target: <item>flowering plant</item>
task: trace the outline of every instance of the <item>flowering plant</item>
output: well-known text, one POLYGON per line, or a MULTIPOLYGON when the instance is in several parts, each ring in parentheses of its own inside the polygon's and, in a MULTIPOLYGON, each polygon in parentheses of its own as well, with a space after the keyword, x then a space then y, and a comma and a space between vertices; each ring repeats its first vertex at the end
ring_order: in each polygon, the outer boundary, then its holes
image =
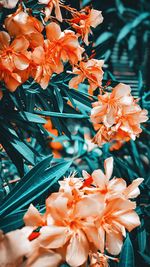
POLYGON ((134 233, 138 235, 139 256, 146 252, 147 233, 141 230, 145 222, 145 217, 148 213, 147 196, 144 204, 142 197, 150 183, 147 181, 148 149, 145 154, 138 152, 144 144, 141 133, 144 137, 148 135, 148 104, 147 95, 138 94, 141 98, 134 97, 131 86, 108 78, 108 53, 101 54, 101 45, 97 44, 95 31, 105 23, 102 12, 91 5, 74 6, 66 1, 57 0, 21 1, 2 1, 0 3, 0 18, 1 22, 0 41, 0 134, 2 166, 2 181, 0 217, 1 221, 0 244, 1 253, 0 266, 16 266, 47 267, 64 266, 76 267, 80 266, 101 267, 115 266, 124 267, 124 261, 129 262, 130 266, 134 267, 134 257, 133 253, 134 233), (116 165, 113 172, 113 160, 116 165), (102 165, 104 159, 104 172, 102 165), (138 197, 137 204, 134 199, 138 197), (139 186, 141 187, 141 198, 140 193, 139 186), (135 232, 129 233, 136 228, 135 232))

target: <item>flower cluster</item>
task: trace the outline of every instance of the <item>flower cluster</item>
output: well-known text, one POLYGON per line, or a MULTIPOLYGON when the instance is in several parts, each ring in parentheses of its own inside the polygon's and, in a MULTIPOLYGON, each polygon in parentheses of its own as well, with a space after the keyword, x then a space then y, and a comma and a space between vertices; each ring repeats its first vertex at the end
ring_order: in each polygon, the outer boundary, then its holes
POLYGON ((70 266, 75 267, 85 264, 89 256, 91 263, 90 267, 103 266, 108 266, 108 260, 112 259, 117 261, 118 259, 110 257, 104 254, 106 251, 113 255, 119 255, 123 244, 123 240, 126 235, 126 230, 130 232, 136 227, 140 225, 140 221, 138 216, 134 210, 136 206, 135 202, 130 200, 137 197, 140 192, 138 187, 144 179, 141 178, 135 179, 128 187, 124 179, 115 177, 110 180, 113 170, 113 158, 107 158, 104 163, 105 173, 100 169, 94 171, 91 175, 84 171, 82 178, 76 178, 75 174, 59 182, 60 185, 59 192, 53 193, 46 199, 46 210, 44 214, 40 214, 38 210, 31 204, 28 210, 24 216, 25 227, 20 230, 9 233, 5 235, 1 234, 0 244, 1 248, 1 254, 0 263, 3 267, 7 264, 15 262, 17 266, 46 266, 48 261, 50 267, 55 267, 66 261, 70 266), (24 263, 22 259, 26 259, 24 263))
POLYGON ((93 103, 93 108, 91 112, 91 120, 94 126, 95 130, 99 130, 92 141, 100 146, 108 142, 116 140, 119 144, 131 139, 135 140, 135 138, 143 131, 140 127, 140 123, 147 121, 148 117, 147 116, 147 110, 142 110, 135 99, 131 94, 131 90, 130 86, 120 83, 109 93, 106 92, 102 95, 98 95, 98 101, 93 103))
MULTIPOLYGON (((34 79, 44 89, 46 89, 53 74, 59 74, 63 72, 65 63, 69 62, 73 68, 73 73, 76 74, 76 68, 80 73, 85 72, 85 78, 81 73, 79 78, 82 82, 87 76, 92 90, 101 85, 102 75, 103 73, 101 68, 103 63, 98 60, 90 60, 85 63, 83 55, 84 49, 79 42, 79 34, 69 29, 62 31, 60 26, 57 22, 49 21, 46 26, 35 17, 33 17, 28 9, 24 10, 20 4, 15 13, 8 15, 4 22, 5 30, 0 32, 0 57, 1 55, 0 64, 0 80, 4 82, 7 88, 11 91, 15 91, 17 87, 23 83, 30 77, 34 79), (93 75, 88 73, 93 69, 93 75), (46 38, 44 37, 45 33, 46 31, 46 38), (86 69, 87 67, 87 71, 83 71, 86 69)), ((67 9, 69 8, 61 3, 57 0, 40 0, 39 3, 46 5, 44 9, 46 22, 49 18, 53 9, 55 10, 56 18, 60 21, 62 21, 62 17, 60 9, 60 5, 67 9)), ((86 29, 86 39, 91 32, 90 27, 95 27, 102 22, 102 18, 101 11, 88 8, 88 13, 89 13, 86 24, 82 26, 82 30, 86 29)), ((70 8, 71 15, 74 14, 82 15, 83 11, 78 11, 70 8)), ((73 25, 78 25, 73 23, 73 21, 68 20, 72 27, 74 29, 73 25)), ((73 81, 70 86, 74 86, 73 81)), ((79 20, 78 22, 80 26, 81 21, 79 20)), ((85 38, 82 33, 83 40, 85 38)))

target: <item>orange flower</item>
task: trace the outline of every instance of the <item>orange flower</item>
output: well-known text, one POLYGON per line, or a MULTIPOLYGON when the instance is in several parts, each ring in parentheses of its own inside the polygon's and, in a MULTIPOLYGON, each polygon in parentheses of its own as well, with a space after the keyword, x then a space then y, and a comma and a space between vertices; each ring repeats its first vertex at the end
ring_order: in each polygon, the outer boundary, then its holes
POLYGON ((32 57, 34 65, 32 71, 32 76, 37 83, 39 83, 42 88, 45 89, 47 88, 49 81, 53 73, 51 66, 52 59, 51 59, 49 54, 45 46, 44 47, 40 46, 35 48, 32 54, 32 57))
POLYGON ((62 33, 59 25, 53 22, 52 22, 46 26, 47 41, 46 39, 43 47, 41 46, 35 48, 32 55, 33 61, 35 65, 32 76, 34 77, 35 81, 39 83, 44 90, 48 85, 50 79, 53 73, 60 73, 63 71, 64 67, 62 62, 65 62, 69 60, 71 64, 77 64, 78 61, 81 60, 81 57, 83 50, 80 46, 78 42, 78 40, 74 32, 67 30, 63 32, 62 33))
POLYGON ((13 72, 13 73, 5 69, 1 66, 0 67, 0 80, 4 81, 6 86, 9 90, 10 91, 12 92, 16 90, 16 89, 22 82, 21 78, 17 73, 13 72))
POLYGON ((73 74, 74 74, 78 75, 74 77, 70 80, 69 85, 70 88, 74 88, 77 89, 80 83, 84 82, 85 79, 87 79, 90 85, 89 88, 89 93, 92 94, 93 94, 93 92, 96 88, 101 87, 103 76, 103 72, 102 67, 104 63, 104 61, 102 60, 91 59, 86 62, 81 61, 78 66, 73 68, 73 74))
MULTIPOLYGON (((33 244, 35 249, 43 248, 47 259, 49 251, 49 257, 53 255, 54 250, 58 252, 63 256, 63 260, 73 267, 77 267, 87 262, 88 254, 92 255, 91 264, 94 267, 103 266, 102 263, 106 265, 107 263, 106 259, 113 258, 100 254, 92 254, 99 250, 103 253, 105 248, 106 248, 108 252, 115 255, 119 254, 123 243, 123 238, 126 233, 126 228, 129 232, 140 224, 139 218, 134 210, 136 206, 135 202, 131 202, 128 198, 134 198, 138 196, 139 192, 138 186, 144 180, 140 178, 134 180, 128 187, 122 178, 116 178, 110 179, 113 169, 113 161, 111 157, 104 161, 105 173, 100 170, 96 170, 90 175, 84 172, 83 174, 84 178, 76 178, 74 174, 60 182, 60 187, 59 192, 51 194, 51 195, 46 201, 46 211, 44 215, 41 215, 31 204, 24 218, 25 224, 33 230, 28 239, 31 240, 31 235, 33 244), (39 226, 41 228, 37 234, 36 230, 39 226)), ((33 256, 37 261, 42 259, 38 251, 33 256)))
POLYGON ((144 109, 143 111, 137 104, 136 104, 132 106, 123 107, 122 117, 118 123, 120 127, 121 130, 125 132, 128 136, 134 140, 136 139, 136 135, 137 137, 142 131, 142 129, 140 127, 140 123, 146 122, 148 120, 147 113, 148 115, 148 111, 144 109))
POLYGON ((122 115, 122 107, 127 105, 131 105, 134 101, 133 97, 131 95, 131 90, 130 86, 120 83, 115 87, 111 93, 106 93, 103 95, 99 95, 98 97, 98 101, 93 103, 93 108, 91 112, 91 119, 94 124, 104 123, 105 127, 110 127, 116 123, 118 119, 118 117, 122 115))
POLYGON ((113 170, 113 159, 112 157, 105 159, 104 163, 105 175, 101 169, 95 170, 91 175, 84 171, 83 172, 83 177, 85 181, 90 178, 91 178, 91 182, 88 188, 84 187, 85 192, 94 193, 98 192, 103 195, 105 196, 105 200, 111 199, 115 197, 127 198, 136 198, 140 193, 138 186, 142 183, 144 179, 143 178, 139 178, 135 179, 128 187, 125 180, 121 178, 116 178, 116 177, 110 180, 113 170))
POLYGON ((83 9, 79 12, 74 12, 73 14, 73 18, 70 20, 69 20, 72 26, 77 32, 79 36, 81 36, 86 45, 90 44, 89 43, 88 38, 89 33, 92 33, 91 28, 91 27, 95 28, 100 24, 103 22, 103 17, 100 10, 90 9, 89 7, 85 7, 87 8, 83 9))
POLYGON ((139 217, 134 210, 136 206, 134 202, 120 198, 116 198, 108 202, 108 204, 101 215, 97 220, 95 223, 98 230, 99 242, 100 250, 103 254, 104 252, 104 247, 110 254, 114 255, 118 255, 120 253, 123 243, 123 237, 124 237, 126 233, 125 229, 126 229, 130 232, 131 231, 136 227, 140 225, 140 222, 139 217))
POLYGON ((63 247, 65 245, 67 246, 66 251, 66 262, 70 265, 74 267, 80 266, 87 260, 90 246, 90 242, 94 241, 89 233, 93 229, 94 225, 90 219, 92 216, 94 217, 98 214, 101 207, 99 204, 100 200, 99 196, 94 196, 88 197, 86 196, 81 199, 74 205, 68 205, 69 196, 63 196, 62 193, 54 193, 48 198, 46 202, 47 210, 47 214, 51 215, 51 221, 49 217, 49 222, 48 226, 43 227, 40 231, 39 241, 41 245, 45 247, 54 249, 63 247), (88 209, 84 208, 88 205, 88 209))
POLYGON ((21 36, 23 35, 29 40, 30 44, 31 47, 33 48, 40 45, 44 45, 43 44, 44 39, 42 34, 40 33, 42 32, 44 27, 43 26, 41 22, 39 20, 32 16, 29 16, 28 13, 23 11, 21 6, 19 6, 19 7, 15 13, 8 15, 8 16, 5 20, 5 27, 9 33, 11 37, 21 36))
POLYGON ((55 10, 55 15, 57 19, 61 22, 62 22, 62 17, 60 8, 59 3, 61 3, 61 1, 57 0, 39 0, 39 3, 44 4, 46 4, 45 11, 44 10, 45 16, 45 21, 48 21, 53 10, 54 8, 55 10))
POLYGON ((28 255, 28 254, 31 250, 32 246, 27 237, 31 231, 31 229, 27 227, 25 227, 20 230, 13 231, 8 233, 4 235, 2 231, 0 231, 0 250, 1 254, 0 261, 0 266, 14 266, 18 267, 22 266, 23 260, 24 257, 28 255))
POLYGON ((100 146, 105 143, 111 141, 128 141, 131 139, 135 140, 136 136, 142 131, 140 127, 140 123, 144 122, 148 119, 147 116, 147 111, 140 108, 132 96, 130 87, 127 85, 119 83, 113 90, 112 93, 107 93, 98 96, 98 101, 93 104, 93 108, 91 112, 91 120, 93 123, 94 128, 98 131, 94 138, 93 137, 93 142, 97 143, 100 146))
POLYGON ((27 50, 29 46, 29 43, 24 36, 16 38, 10 45, 10 38, 9 34, 3 31, 1 32, 0 33, 0 49, 1 63, 6 70, 12 71, 16 69, 20 70, 24 70, 27 69, 30 63, 30 54, 27 50))
POLYGON ((57 69, 61 69, 62 72, 63 70, 61 59, 64 63, 65 62, 69 61, 72 65, 77 64, 82 58, 82 54, 84 50, 79 44, 78 39, 74 32, 69 30, 64 30, 66 31, 62 32, 60 27, 57 23, 53 22, 50 22, 46 27, 46 31, 47 39, 49 40, 48 45, 49 43, 49 50, 54 61, 56 66, 56 73, 58 73, 57 69))
POLYGON ((1 231, 0 234, 0 249, 1 253, 0 262, 0 266, 6 266, 25 267, 30 266, 35 267, 40 266, 45 267, 49 266, 50 267, 58 267, 61 262, 62 258, 60 254, 48 249, 41 247, 39 243, 38 239, 37 239, 30 241, 28 237, 29 236, 30 236, 32 231, 32 227, 24 227, 20 230, 13 231, 9 233, 8 232, 5 236, 1 231), (48 266, 47 264, 48 261, 48 266))
POLYGON ((38 210, 31 204, 28 209, 23 218, 25 225, 28 226, 34 227, 36 230, 36 228, 41 226, 46 225, 46 220, 45 216, 40 214, 38 210))
POLYGON ((0 4, 2 4, 5 8, 9 8, 10 9, 15 8, 15 7, 17 4, 19 0, 2 0, 1 2, 0 0, 0 4))
POLYGON ((39 267, 37 266, 46 267, 56 267, 60 266, 60 265, 62 258, 60 254, 55 252, 55 251, 50 250, 39 246, 32 251, 32 255, 31 252, 27 259, 24 266, 39 267))
POLYGON ((29 44, 28 39, 27 41, 25 37, 17 37, 10 45, 10 38, 9 34, 4 31, 0 32, 0 57, 1 55, 0 62, 0 79, 4 81, 9 90, 14 91, 17 87, 19 85, 22 83, 21 75, 21 71, 22 71, 26 70, 29 66, 30 62, 30 52, 27 51, 29 44))

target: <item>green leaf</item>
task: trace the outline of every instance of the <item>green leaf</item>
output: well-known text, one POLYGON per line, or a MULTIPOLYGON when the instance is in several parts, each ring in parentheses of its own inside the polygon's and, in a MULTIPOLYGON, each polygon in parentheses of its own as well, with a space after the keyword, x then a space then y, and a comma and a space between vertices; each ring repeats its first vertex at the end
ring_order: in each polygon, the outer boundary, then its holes
POLYGON ((125 9, 125 8, 121 0, 115 0, 116 4, 116 6, 118 10, 121 15, 124 13, 125 9))
POLYGON ((2 126, 4 127, 0 127, 1 136, 1 140, 3 137, 4 141, 8 140, 6 141, 11 144, 12 147, 18 151, 20 155, 22 155, 24 159, 25 159, 33 165, 35 164, 35 154, 17 135, 15 131, 11 128, 9 128, 9 126, 5 124, 5 125, 2 126))
POLYGON ((95 46, 99 45, 104 42, 113 37, 113 33, 109 32, 105 32, 101 34, 97 39, 94 45, 95 46))
POLYGON ((58 87, 54 87, 54 89, 57 101, 58 105, 58 107, 61 113, 63 112, 64 106, 62 95, 61 96, 60 89, 58 87))
POLYGON ((32 180, 34 177, 42 175, 42 174, 45 170, 49 166, 52 159, 52 154, 44 159, 29 171, 20 181, 15 187, 3 200, 1 204, 4 204, 4 207, 10 204, 13 200, 14 198, 18 198, 20 195, 20 188, 24 187, 23 186, 27 188, 31 186, 32 184, 32 180))
POLYGON ((140 23, 142 23, 142 21, 148 18, 149 16, 150 18, 150 13, 146 12, 145 12, 141 14, 133 20, 133 21, 126 24, 125 25, 121 30, 118 36, 117 41, 119 42, 123 40, 121 39, 124 39, 132 30, 138 26, 139 26, 140 23))
POLYGON ((65 173, 69 168, 72 163, 72 161, 62 161, 54 166, 49 168, 41 173, 42 174, 33 174, 27 182, 26 181, 26 176, 25 176, 21 179, 25 182, 19 187, 19 192, 14 189, 13 193, 9 199, 9 195, 8 193, 7 201, 4 200, 3 204, 1 205, 0 212, 0 216, 4 216, 8 214, 14 213, 16 209, 17 210, 23 209, 41 196, 49 189, 50 189, 52 185, 58 181, 65 173))
POLYGON ((29 122, 40 123, 44 123, 42 124, 46 123, 46 120, 35 114, 28 112, 12 112, 9 114, 7 114, 7 118, 13 120, 11 121, 16 120, 14 121, 19 120, 21 120, 29 122))
POLYGON ((137 233, 138 239, 138 243, 140 252, 144 252, 146 247, 146 232, 144 224, 144 220, 142 218, 141 220, 141 225, 139 226, 137 232, 138 230, 138 235, 137 233))
POLYGON ((3 219, 0 223, 0 226, 1 228, 5 233, 8 232, 15 230, 23 226, 24 222, 23 224, 23 218, 25 211, 21 211, 14 214, 10 214, 9 216, 9 214, 4 218, 3 219))
POLYGON ((77 119, 81 119, 85 118, 89 119, 89 116, 80 114, 63 113, 56 112, 46 111, 35 111, 36 114, 39 114, 44 116, 53 117, 57 117, 68 118, 77 119))
POLYGON ((134 253, 133 248, 129 235, 127 235, 126 239, 123 246, 120 257, 119 266, 120 267, 135 267, 134 258, 134 253))
MULTIPOLYGON (((139 252, 139 253, 143 259, 145 261, 143 262, 147 264, 150 265, 150 256, 145 254, 146 253, 143 253, 139 252)), ((142 266, 144 267, 144 265, 142 266)))

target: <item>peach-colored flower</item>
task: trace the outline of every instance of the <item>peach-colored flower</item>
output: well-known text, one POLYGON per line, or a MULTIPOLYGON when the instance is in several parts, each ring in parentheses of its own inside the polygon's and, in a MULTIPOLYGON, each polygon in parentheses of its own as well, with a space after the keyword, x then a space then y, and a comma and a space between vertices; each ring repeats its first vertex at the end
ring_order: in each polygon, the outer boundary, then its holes
POLYGON ((139 105, 136 104, 134 105, 123 107, 122 116, 118 123, 119 124, 119 128, 127 134, 131 139, 135 140, 138 135, 142 132, 142 129, 140 127, 140 123, 146 122, 148 119, 147 114, 148 116, 148 111, 144 109, 144 110, 141 109, 139 105))
POLYGON ((10 45, 10 37, 8 33, 1 30, 0 35, 0 57, 1 55, 0 62, 0 79, 4 81, 7 87, 10 91, 14 91, 17 87, 19 85, 22 83, 22 76, 21 78, 22 71, 26 70, 29 66, 31 58, 30 56, 30 52, 28 52, 29 43, 27 39, 24 37, 18 37, 14 39, 10 45))
POLYGON ((76 76, 71 79, 69 83, 69 87, 77 89, 80 83, 84 82, 85 79, 87 79, 90 85, 89 88, 89 93, 92 94, 93 94, 93 92, 96 88, 101 87, 103 76, 103 72, 102 67, 104 63, 104 61, 103 60, 91 59, 86 62, 82 61, 81 61, 78 66, 73 68, 73 74, 76 74, 76 76))
POLYGON ((13 73, 9 71, 2 67, 0 67, 0 80, 5 82, 6 87, 12 92, 16 90, 16 89, 22 82, 21 78, 18 74, 13 72, 13 73))
POLYGON ((88 45, 89 44, 88 37, 91 32, 92 34, 91 27, 95 28, 100 24, 103 22, 103 17, 101 13, 102 13, 101 11, 93 9, 88 8, 90 7, 85 7, 87 8, 83 9, 79 12, 75 12, 71 15, 73 15, 73 18, 70 20, 69 21, 74 29, 75 29, 79 36, 81 36, 86 45, 88 45))
POLYGON ((118 197, 131 199, 132 198, 136 198, 140 193, 138 186, 142 183, 144 179, 142 178, 138 178, 133 181, 129 186, 127 186, 126 181, 122 178, 116 178, 116 177, 110 180, 113 170, 113 158, 111 157, 109 158, 108 158, 104 161, 104 165, 105 173, 100 169, 95 170, 91 175, 84 171, 83 172, 83 177, 85 180, 90 178, 91 176, 91 182, 89 186, 89 188, 84 187, 85 192, 94 193, 98 192, 105 196, 106 201, 107 200, 118 197))
MULTIPOLYGON (((27 257, 41 262, 42 258, 53 257, 55 252, 62 255, 63 261, 66 261, 70 266, 75 267, 82 265, 86 262, 90 251, 95 252, 99 249, 103 254, 105 247, 108 252, 115 255, 119 254, 123 243, 123 239, 126 233, 126 228, 129 232, 140 224, 139 218, 134 210, 137 205, 129 200, 138 196, 139 192, 138 186, 144 180, 140 178, 134 180, 128 187, 122 178, 114 178, 110 180, 113 169, 113 161, 111 157, 104 161, 105 174, 102 170, 96 170, 90 175, 84 172, 83 174, 84 178, 76 178, 74 173, 60 182, 60 187, 59 192, 51 194, 51 195, 46 201, 46 211, 42 216, 32 204, 23 218, 27 227, 31 227, 32 231, 28 238, 33 245, 36 253, 27 257), (45 250, 41 252, 43 256, 39 253, 41 247, 45 250)), ((110 259, 105 255, 100 255, 101 262, 94 261, 91 266, 103 266, 102 264, 107 263, 105 258, 110 259)), ((57 259, 60 259, 59 254, 57 259)), ((98 259, 97 257, 93 259, 98 259)))
POLYGON ((0 33, 0 49, 1 63, 4 67, 6 69, 10 71, 12 71, 16 69, 20 70, 24 70, 27 69, 30 63, 30 54, 27 50, 29 46, 29 42, 28 41, 24 36, 16 38, 10 45, 10 37, 8 33, 3 31, 1 32, 0 33))
POLYGON ((100 248, 99 248, 102 253, 104 253, 104 247, 110 254, 114 255, 118 255, 120 253, 123 243, 123 238, 126 234, 125 228, 126 229, 130 232, 131 231, 136 227, 140 225, 140 222, 139 217, 134 210, 136 206, 134 202, 120 198, 116 198, 110 201, 109 201, 100 217, 97 219, 95 223, 98 230, 99 244, 100 248))
POLYGON ((83 50, 80 46, 78 42, 78 39, 74 33, 74 32, 67 30, 63 32, 62 33, 59 25, 53 22, 52 22, 46 26, 46 31, 47 37, 48 39, 44 41, 44 45, 35 48, 32 54, 33 61, 35 65, 33 68, 32 75, 36 82, 40 84, 43 89, 47 88, 50 79, 53 73, 57 73, 58 74, 62 72, 63 72, 64 67, 62 63, 68 61, 72 64, 77 64, 80 59, 81 61, 81 58, 83 50))
POLYGON ((62 62, 61 61, 65 62, 69 61, 72 65, 77 64, 82 58, 82 54, 84 50, 79 44, 78 39, 74 32, 69 30, 66 30, 62 32, 60 27, 57 23, 53 22, 50 22, 46 27, 46 32, 47 38, 49 41, 49 51, 51 55, 56 66, 56 71, 54 71, 58 74, 57 69, 63 70, 62 62))
POLYGON ((130 105, 132 104, 134 100, 132 96, 131 95, 131 90, 130 86, 120 83, 115 87, 111 93, 106 93, 103 95, 99 95, 98 97, 98 101, 93 103, 93 108, 91 112, 91 119, 94 124, 105 123, 103 124, 107 127, 111 127, 114 123, 116 123, 118 119, 118 117, 122 115, 122 108, 125 104, 125 106, 130 105))
POLYGON ((32 57, 34 64, 32 71, 32 76, 36 82, 40 84, 43 89, 46 89, 48 85, 50 79, 53 73, 51 66, 52 59, 51 59, 49 54, 48 53, 45 46, 44 47, 40 46, 35 48, 32 54, 32 57))
POLYGON ((4 235, 2 231, 0 233, 0 250, 1 254, 0 259, 0 266, 5 266, 3 267, 10 266, 18 267, 22 266, 23 260, 24 257, 28 255, 32 248, 32 244, 29 241, 27 237, 31 231, 31 229, 27 227, 25 227, 20 230, 16 230, 8 233, 4 235))
POLYGON ((60 8, 59 3, 61 3, 61 1, 59 0, 39 0, 39 3, 47 5, 46 6, 44 11, 45 15, 45 21, 49 21, 48 20, 50 17, 53 10, 54 8, 55 10, 55 15, 57 19, 61 22, 62 22, 62 17, 60 8))
POLYGON ((115 141, 122 141, 120 142, 128 141, 131 139, 135 140, 136 136, 142 131, 140 127, 140 123, 144 122, 148 119, 146 110, 142 110, 134 99, 131 94, 131 90, 129 86, 124 84, 119 84, 113 89, 112 93, 107 93, 98 96, 98 101, 93 104, 93 108, 91 112, 91 120, 95 129, 95 130, 99 130, 93 139, 93 142, 98 144, 100 146, 106 142, 115 141))
POLYGON ((49 220, 49 225, 41 228, 40 233, 39 239, 41 245, 47 248, 54 249, 67 245, 66 252, 66 262, 73 267, 76 267, 81 265, 87 260, 90 246, 90 242, 94 242, 92 234, 90 233, 94 227, 92 220, 92 217, 96 217, 98 215, 101 208, 101 198, 96 195, 89 197, 85 196, 80 199, 77 203, 68 207, 68 200, 67 196, 62 196, 62 193, 54 193, 46 200, 47 214, 51 214, 51 225, 49 220))
POLYGON ((23 218, 24 222, 26 226, 31 226, 35 228, 36 230, 36 228, 41 226, 46 225, 46 220, 45 216, 40 214, 38 210, 31 204, 28 209, 23 218))
POLYGON ((55 251, 50 250, 40 246, 37 246, 28 257, 25 263, 25 267, 31 267, 29 266, 36 267, 40 266, 43 267, 56 267, 60 266, 60 264, 62 260, 62 258, 60 254, 55 252, 55 251))
POLYGON ((44 39, 42 34, 40 33, 42 32, 44 27, 43 26, 41 22, 36 18, 32 16, 28 15, 28 13, 23 11, 21 6, 19 6, 15 13, 8 15, 8 16, 5 20, 5 27, 6 29, 9 33, 11 37, 15 37, 24 35, 29 41, 30 42, 30 46, 33 48, 40 45, 44 45, 43 44, 44 39))
POLYGON ((14 8, 17 4, 19 0, 2 0, 1 2, 0 0, 0 4, 4 7, 10 9, 14 8))

